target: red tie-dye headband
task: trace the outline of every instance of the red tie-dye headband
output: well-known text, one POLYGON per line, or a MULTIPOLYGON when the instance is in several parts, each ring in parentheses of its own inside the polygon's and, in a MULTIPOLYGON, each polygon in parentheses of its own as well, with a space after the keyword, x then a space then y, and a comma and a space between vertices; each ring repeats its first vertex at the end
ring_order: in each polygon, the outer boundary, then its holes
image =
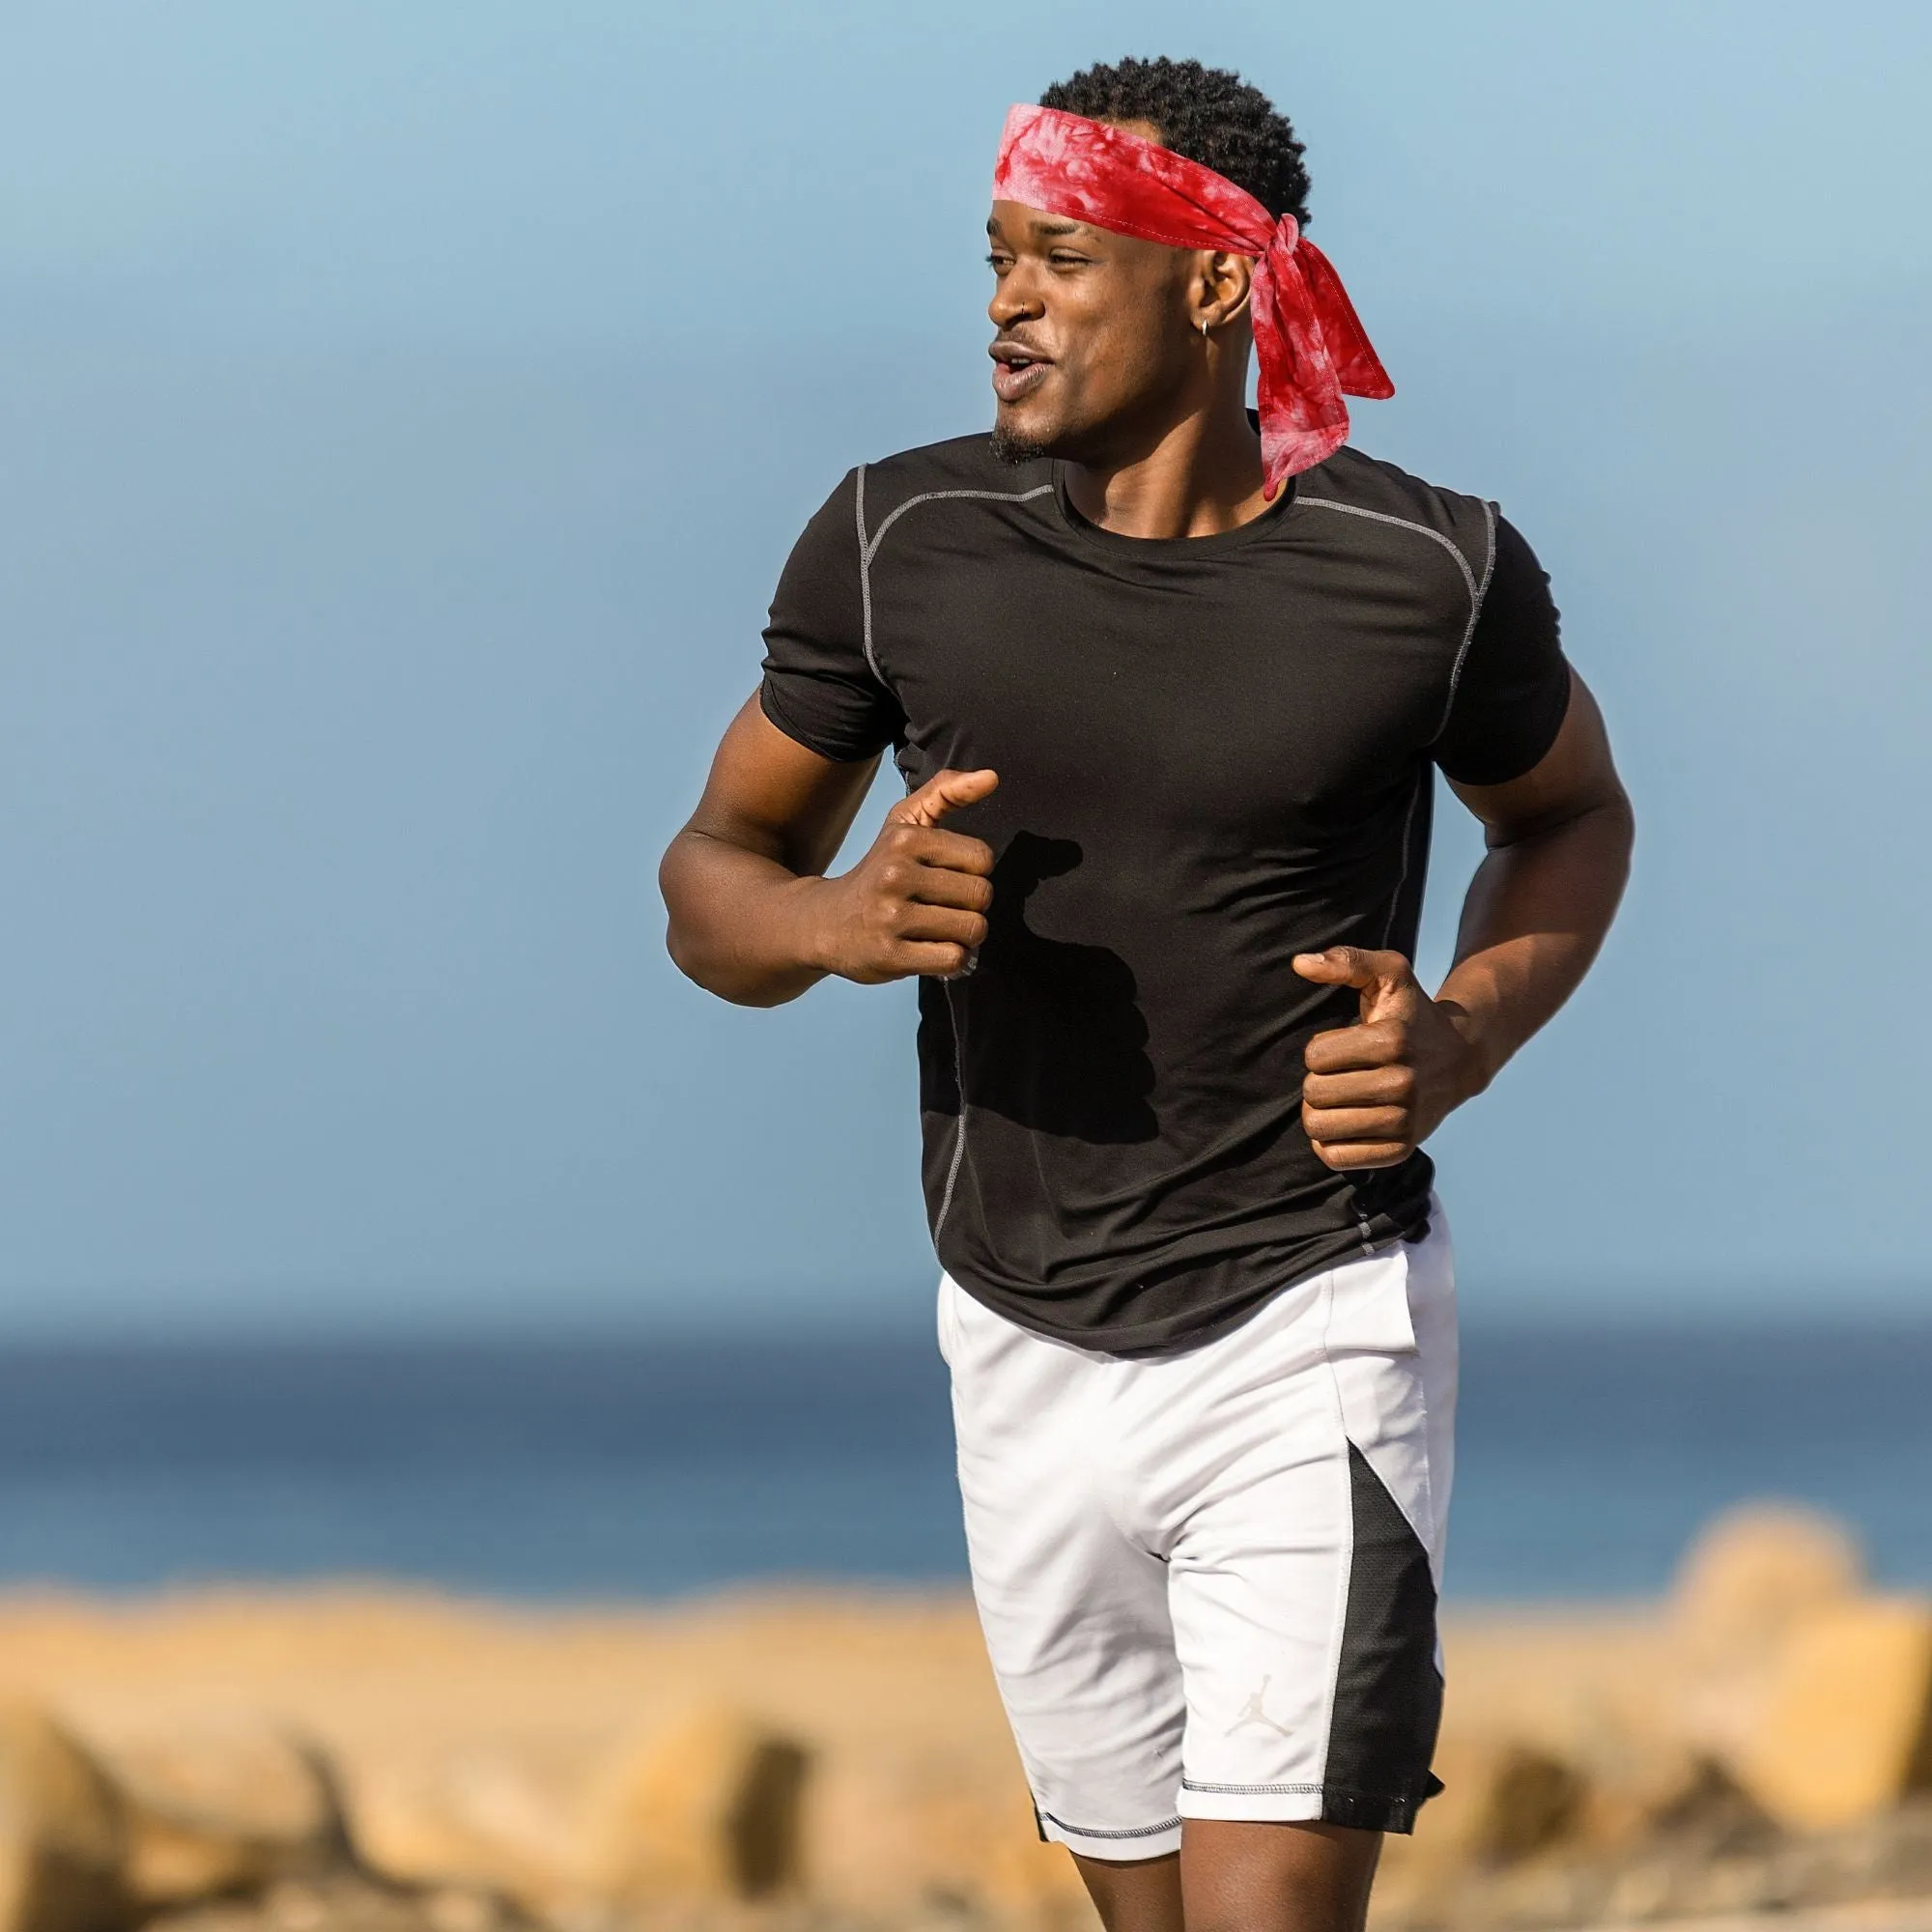
POLYGON ((1258 401, 1267 495, 1271 497, 1286 479, 1321 463, 1347 440, 1350 421, 1344 394, 1384 399, 1395 392, 1332 266, 1287 213, 1276 221, 1257 198, 1207 167, 1123 129, 1064 111, 1023 104, 1012 107, 1006 121, 994 176, 994 197, 1177 248, 1224 250, 1255 258, 1250 312, 1258 363, 1258 401))

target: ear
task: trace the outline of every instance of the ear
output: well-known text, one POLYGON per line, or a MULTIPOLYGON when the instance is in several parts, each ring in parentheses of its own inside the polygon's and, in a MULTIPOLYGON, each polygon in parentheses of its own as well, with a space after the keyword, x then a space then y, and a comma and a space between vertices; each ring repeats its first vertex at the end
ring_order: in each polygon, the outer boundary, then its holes
POLYGON ((1222 251, 1202 251, 1197 257, 1198 266, 1193 279, 1190 320, 1197 329, 1205 322, 1210 330, 1247 315, 1252 287, 1255 263, 1247 256, 1222 251))

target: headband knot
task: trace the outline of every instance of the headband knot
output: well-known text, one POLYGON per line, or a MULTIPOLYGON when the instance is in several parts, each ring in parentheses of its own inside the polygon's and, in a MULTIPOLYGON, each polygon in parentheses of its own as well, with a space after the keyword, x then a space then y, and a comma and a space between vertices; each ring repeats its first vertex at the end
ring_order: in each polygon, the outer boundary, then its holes
POLYGON ((1255 259, 1250 306, 1258 365, 1258 401, 1267 495, 1271 497, 1285 480, 1322 462, 1346 441, 1350 424, 1344 395, 1384 399, 1395 392, 1334 268, 1287 213, 1276 219, 1257 198, 1213 170, 1120 128, 1055 109, 1021 104, 1008 114, 994 174, 993 196, 1172 247, 1224 250, 1255 259))

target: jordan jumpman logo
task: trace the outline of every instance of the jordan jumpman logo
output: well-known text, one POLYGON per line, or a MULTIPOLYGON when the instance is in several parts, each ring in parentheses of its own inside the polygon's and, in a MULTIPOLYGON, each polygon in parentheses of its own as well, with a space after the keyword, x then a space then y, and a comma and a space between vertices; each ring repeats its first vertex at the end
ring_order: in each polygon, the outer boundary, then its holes
POLYGON ((1264 1704, 1271 1682, 1271 1677, 1264 1676, 1259 1689, 1251 1693, 1245 1706, 1225 1734, 1231 1736, 1246 1722, 1258 1721, 1286 1738, 1292 1737, 1290 1730, 1267 1714, 1264 1704))

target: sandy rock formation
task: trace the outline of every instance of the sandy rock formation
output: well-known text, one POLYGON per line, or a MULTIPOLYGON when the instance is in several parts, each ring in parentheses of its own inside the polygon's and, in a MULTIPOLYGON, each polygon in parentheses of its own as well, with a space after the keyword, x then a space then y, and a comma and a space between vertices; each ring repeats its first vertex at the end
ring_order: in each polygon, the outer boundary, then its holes
POLYGON ((695 1704, 636 1741, 604 1769, 588 1798, 582 1877, 597 1897, 633 1902, 670 1895, 707 1900, 755 1900, 797 1889, 801 1875, 800 1808, 810 1760, 803 1746, 730 1705, 695 1704))
POLYGON ((1378 1889, 1378 1919, 1384 1923, 1427 1922, 1455 1917, 1455 1900, 1473 1886, 1487 1883, 1498 1872, 1572 1835, 1587 1797, 1587 1785, 1571 1763, 1519 1738, 1459 1728, 1444 1736, 1435 1761, 1445 1789, 1422 1808, 1413 1835, 1386 1838, 1378 1889))
MULTIPOLYGON (((575 1932, 1093 1932, 1095 1920, 1065 1852, 1041 1844, 970 1608, 962 1598, 797 1593, 634 1611, 522 1611, 392 1592, 183 1596, 109 1607, 78 1600, 0 1598, 0 1932, 507 1932, 535 1920, 575 1932)), ((1449 1696, 1438 1770, 1448 1784, 1410 1840, 1390 1840, 1375 1915, 1380 1932, 1508 1932, 1932 1893, 1932 1606, 1862 1594, 1850 1540, 1802 1513, 1756 1511, 1720 1521, 1690 1554, 1669 1604, 1448 1614, 1449 1696)))
POLYGON ((330 1766, 319 1747, 298 1742, 269 1724, 232 1723, 125 1739, 101 1755, 123 1796, 128 1825, 124 1883, 138 1905, 148 1909, 261 1889, 278 1881, 307 1878, 349 1866, 354 1861, 330 1766))
POLYGON ((1833 1830, 1874 1818, 1919 1791, 1932 1789, 1932 1606, 1915 1601, 1878 1601, 1843 1603, 1812 1615, 1788 1635, 1776 1662, 1758 1722, 1736 1755, 1740 1779, 1771 1815, 1794 1831, 1833 1830))
POLYGON ((460 1889, 415 1892, 339 1873, 329 1878, 282 1881, 261 1894, 192 1905, 148 1921, 146 1932, 534 1932, 534 1927, 497 1894, 460 1889))
POLYGON ((424 1890, 364 1869, 347 1834, 332 1769, 323 1752, 264 1725, 226 1724, 119 1738, 107 1750, 95 1750, 38 1707, 17 1701, 0 1708, 0 1932, 528 1932, 533 1922, 506 1896, 477 1885, 424 1890))
POLYGON ((867 1924, 896 1924, 909 1910, 967 1923, 988 1921, 1017 1932, 1072 1932, 1098 1924, 1071 1861, 1060 1847, 1040 1843, 1024 1781, 1015 1766, 991 1776, 970 1764, 900 1759, 828 1762, 814 1777, 807 1804, 806 1880, 810 1895, 867 1924))
POLYGON ((1840 1525, 1813 1512, 1779 1503, 1740 1508, 1718 1518, 1693 1543, 1681 1565, 1664 1624, 1670 1649, 1658 1679, 1670 1709, 1659 1714, 1654 1726, 1683 1734, 1734 1771, 1763 1727, 1773 1681, 1783 1648, 1805 1622, 1857 1600, 1863 1580, 1862 1559, 1855 1542, 1840 1525))
POLYGON ((363 1862, 395 1884, 429 1890, 469 1883, 514 1897, 522 1909, 546 1918, 569 1913, 590 1895, 582 1795, 588 1769, 571 1752, 562 1763, 509 1741, 494 1746, 448 1739, 412 1758, 351 1750, 343 1755, 345 1797, 355 1844, 363 1862))
POLYGON ((1422 1858, 1441 1863, 1492 1865, 1514 1863, 1575 1833, 1588 1798, 1588 1785, 1575 1765, 1515 1738, 1453 1731, 1444 1737, 1436 1758, 1436 1773, 1446 1788, 1423 1809, 1412 1841, 1422 1858))
POLYGON ((1831 1520, 1789 1506, 1756 1506, 1720 1517, 1694 1545, 1682 1568, 1670 1613, 1679 1713, 1675 1726, 1717 1758, 1768 1815, 1791 1831, 1832 1831, 1878 1816, 1926 1785, 1932 1772, 1932 1609, 1921 1604, 1864 1597, 1862 1562, 1854 1539, 1831 1520))
POLYGON ((108 1932, 132 1922, 132 1903, 122 1881, 128 1836, 126 1806, 103 1770, 68 1731, 34 1706, 18 1702, 0 1709, 0 1932, 108 1932))
POLYGON ((1693 1542, 1680 1566, 1669 1611, 1677 1639, 1695 1662, 1720 1664, 1743 1651, 1758 1651, 1775 1644, 1804 1618, 1853 1599, 1863 1585, 1863 1560, 1856 1540, 1834 1520, 1797 1505, 1753 1503, 1719 1515, 1693 1542))

